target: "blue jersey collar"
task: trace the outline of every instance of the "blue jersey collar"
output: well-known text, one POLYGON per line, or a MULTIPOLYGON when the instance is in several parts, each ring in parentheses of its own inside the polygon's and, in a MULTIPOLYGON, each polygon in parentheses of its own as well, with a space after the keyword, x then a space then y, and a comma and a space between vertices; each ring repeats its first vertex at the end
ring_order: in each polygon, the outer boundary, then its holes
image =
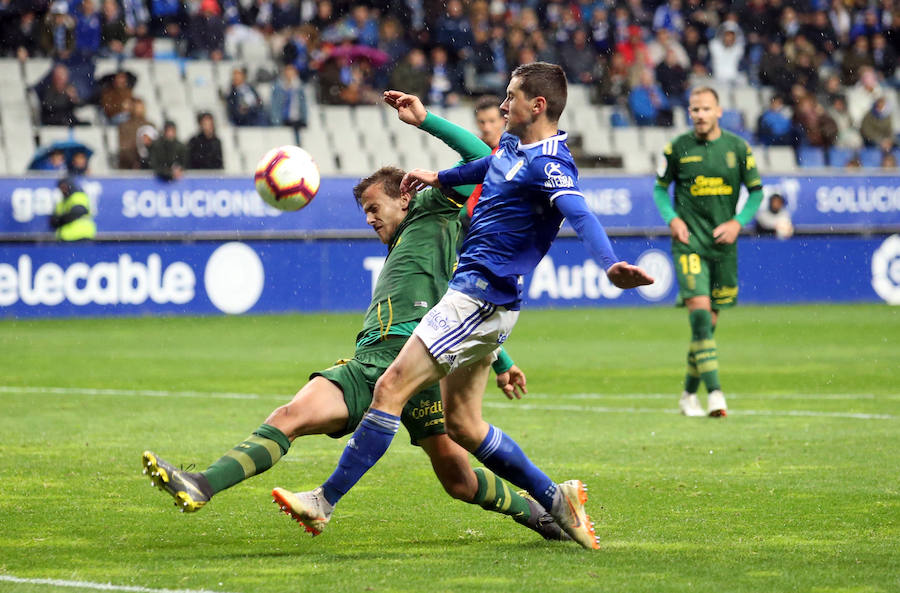
POLYGON ((566 141, 567 137, 567 133, 561 130, 558 130, 558 133, 555 135, 536 142, 523 145, 520 140, 517 146, 517 150, 528 149, 536 147, 543 143, 554 141, 561 142, 566 141))

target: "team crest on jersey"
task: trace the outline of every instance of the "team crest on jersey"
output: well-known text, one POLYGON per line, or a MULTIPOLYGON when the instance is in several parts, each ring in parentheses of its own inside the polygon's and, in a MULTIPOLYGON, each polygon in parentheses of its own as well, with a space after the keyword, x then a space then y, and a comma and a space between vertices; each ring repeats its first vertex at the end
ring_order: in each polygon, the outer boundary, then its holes
POLYGON ((544 184, 545 187, 550 188, 569 188, 574 187, 574 181, 571 176, 563 174, 562 167, 560 163, 553 161, 549 161, 544 168, 544 172, 547 178, 544 184))
POLYGON ((736 154, 732 151, 728 151, 726 154, 726 163, 729 168, 735 168, 737 165, 736 154))
POLYGON ((520 159, 520 160, 516 162, 510 170, 506 173, 505 178, 508 181, 512 180, 515 176, 517 172, 521 169, 524 164, 524 159, 520 159))

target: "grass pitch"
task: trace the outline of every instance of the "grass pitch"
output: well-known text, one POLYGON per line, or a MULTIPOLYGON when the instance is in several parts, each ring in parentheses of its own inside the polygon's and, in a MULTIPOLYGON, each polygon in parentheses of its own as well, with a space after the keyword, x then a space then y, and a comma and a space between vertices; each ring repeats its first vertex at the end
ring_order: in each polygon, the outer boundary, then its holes
POLYGON ((596 520, 603 550, 591 554, 570 543, 544 542, 509 519, 448 499, 433 476, 426 458, 401 432, 386 456, 340 504, 326 532, 314 539, 275 509, 267 495, 274 485, 306 490, 325 479, 338 459, 344 440, 304 436, 272 470, 223 493, 197 514, 183 515, 139 473, 140 453, 150 447, 172 462, 206 466, 255 429, 273 408, 287 400, 312 372, 351 354, 360 315, 0 322, 0 592, 95 591, 101 583, 137 591, 160 589, 241 593, 310 591, 451 592, 566 590, 625 592, 890 592, 900 590, 900 311, 882 306, 814 306, 808 307, 742 307, 724 313, 717 335, 722 378, 731 411, 727 420, 689 419, 675 414, 688 338, 686 312, 669 308, 525 311, 507 348, 529 377, 529 395, 522 402, 508 402, 491 386, 486 397, 485 418, 503 428, 555 479, 582 478, 590 487, 589 511, 596 520))

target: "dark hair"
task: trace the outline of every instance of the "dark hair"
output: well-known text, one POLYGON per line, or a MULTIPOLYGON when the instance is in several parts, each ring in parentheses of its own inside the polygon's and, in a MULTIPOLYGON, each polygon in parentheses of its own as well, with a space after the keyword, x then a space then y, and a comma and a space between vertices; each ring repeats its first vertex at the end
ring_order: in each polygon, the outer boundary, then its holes
POLYGON ((207 116, 208 117, 214 121, 214 118, 211 112, 207 111, 201 111, 197 113, 197 119, 198 125, 202 124, 203 118, 204 120, 207 116))
POLYGON ((479 112, 490 109, 495 108, 499 110, 499 106, 501 102, 497 97, 490 95, 485 95, 478 98, 474 106, 474 112, 477 116, 479 112))
POLYGON ((707 86, 699 86, 693 88, 690 94, 691 96, 700 94, 705 93, 711 93, 714 97, 718 105, 719 101, 719 97, 717 92, 714 88, 707 86))
POLYGON ((554 122, 558 121, 565 107, 567 99, 567 81, 563 70, 560 66, 544 62, 534 62, 518 66, 512 73, 511 78, 519 77, 521 81, 521 89, 527 98, 531 99, 540 96, 544 97, 547 103, 546 112, 547 118, 554 122))
POLYGON ((385 192, 394 199, 400 199, 400 184, 405 174, 403 170, 393 166, 384 166, 372 174, 362 179, 353 189, 353 194, 357 204, 362 205, 362 196, 364 192, 372 186, 378 184, 382 184, 385 192))

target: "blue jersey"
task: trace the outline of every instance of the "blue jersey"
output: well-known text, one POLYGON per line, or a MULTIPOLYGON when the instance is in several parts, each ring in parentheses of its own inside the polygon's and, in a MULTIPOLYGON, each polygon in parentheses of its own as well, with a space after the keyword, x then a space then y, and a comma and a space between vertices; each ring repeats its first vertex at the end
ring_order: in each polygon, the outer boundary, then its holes
POLYGON ((505 132, 495 154, 489 157, 481 198, 475 208, 470 228, 463 244, 457 270, 450 282, 450 288, 494 304, 518 310, 522 298, 523 276, 532 271, 548 251, 565 217, 553 203, 561 195, 582 195, 577 186, 577 169, 566 145, 567 134, 561 133, 533 144, 522 145, 517 137, 505 132))

